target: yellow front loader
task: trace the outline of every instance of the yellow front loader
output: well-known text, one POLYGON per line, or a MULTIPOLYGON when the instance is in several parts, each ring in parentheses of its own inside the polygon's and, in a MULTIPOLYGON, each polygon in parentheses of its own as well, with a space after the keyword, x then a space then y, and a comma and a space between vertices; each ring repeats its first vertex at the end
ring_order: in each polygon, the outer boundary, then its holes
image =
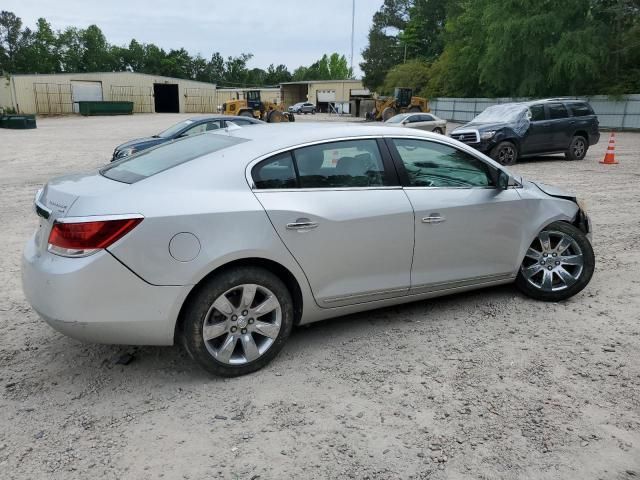
POLYGON ((293 114, 284 111, 284 105, 266 101, 261 101, 260 90, 249 90, 244 93, 244 99, 237 99, 228 101, 223 104, 223 113, 226 115, 232 115, 247 116, 259 119, 270 123, 291 122, 295 121, 293 114))
POLYGON ((394 89, 394 95, 389 97, 380 97, 375 100, 375 107, 373 111, 367 113, 367 118, 371 120, 385 121, 398 114, 412 112, 430 112, 427 98, 414 96, 412 88, 401 88, 399 87, 394 89))

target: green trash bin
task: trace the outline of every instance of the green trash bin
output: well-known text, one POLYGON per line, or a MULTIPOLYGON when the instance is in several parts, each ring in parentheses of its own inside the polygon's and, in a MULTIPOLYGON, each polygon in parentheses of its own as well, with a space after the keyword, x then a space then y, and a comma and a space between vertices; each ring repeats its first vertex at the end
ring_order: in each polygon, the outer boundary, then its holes
POLYGON ((4 115, 0 123, 0 127, 4 128, 13 129, 33 129, 37 128, 35 115, 4 115))
POLYGON ((80 114, 85 116, 98 115, 118 115, 133 114, 133 102, 119 101, 81 101, 78 102, 80 114))

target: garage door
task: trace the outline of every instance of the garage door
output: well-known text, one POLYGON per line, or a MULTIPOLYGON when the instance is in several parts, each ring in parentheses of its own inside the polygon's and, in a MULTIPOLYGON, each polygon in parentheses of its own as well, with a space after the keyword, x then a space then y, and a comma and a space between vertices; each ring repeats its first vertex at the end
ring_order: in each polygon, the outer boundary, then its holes
POLYGON ((71 81, 73 105, 73 111, 78 114, 79 110, 78 101, 103 101, 102 87, 102 83, 98 81, 71 81))
POLYGON ((336 100, 336 91, 334 90, 318 90, 317 93, 317 102, 335 102, 336 100))

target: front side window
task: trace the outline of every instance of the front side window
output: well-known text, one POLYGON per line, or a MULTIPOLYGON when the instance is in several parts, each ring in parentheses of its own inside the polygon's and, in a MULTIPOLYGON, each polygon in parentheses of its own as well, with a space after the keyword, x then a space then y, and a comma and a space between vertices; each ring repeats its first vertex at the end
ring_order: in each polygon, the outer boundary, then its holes
POLYGON ((549 114, 549 119, 556 119, 567 118, 568 114, 566 109, 564 105, 559 103, 555 104, 548 104, 549 114))
POLYGON ((494 185, 489 166, 480 160, 467 153, 450 146, 424 140, 404 139, 392 139, 407 173, 410 185, 420 187, 440 187, 444 188, 461 187, 488 187, 494 185))
POLYGON ((327 143, 305 147, 294 150, 294 155, 298 170, 301 188, 369 187, 385 185, 384 167, 376 141, 372 139, 355 140, 327 143))
POLYGON ((541 121, 545 119, 544 106, 542 105, 532 105, 529 109, 531 113, 531 117, 530 120, 533 121, 541 121))

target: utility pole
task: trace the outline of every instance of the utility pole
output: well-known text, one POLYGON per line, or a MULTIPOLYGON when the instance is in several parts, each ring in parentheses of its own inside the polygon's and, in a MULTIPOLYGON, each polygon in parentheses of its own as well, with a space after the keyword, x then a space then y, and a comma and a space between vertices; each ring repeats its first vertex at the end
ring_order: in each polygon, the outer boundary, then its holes
POLYGON ((355 14, 355 0, 352 0, 352 14, 351 45, 350 66, 350 72, 352 76, 354 71, 353 69, 354 49, 354 36, 355 14))

